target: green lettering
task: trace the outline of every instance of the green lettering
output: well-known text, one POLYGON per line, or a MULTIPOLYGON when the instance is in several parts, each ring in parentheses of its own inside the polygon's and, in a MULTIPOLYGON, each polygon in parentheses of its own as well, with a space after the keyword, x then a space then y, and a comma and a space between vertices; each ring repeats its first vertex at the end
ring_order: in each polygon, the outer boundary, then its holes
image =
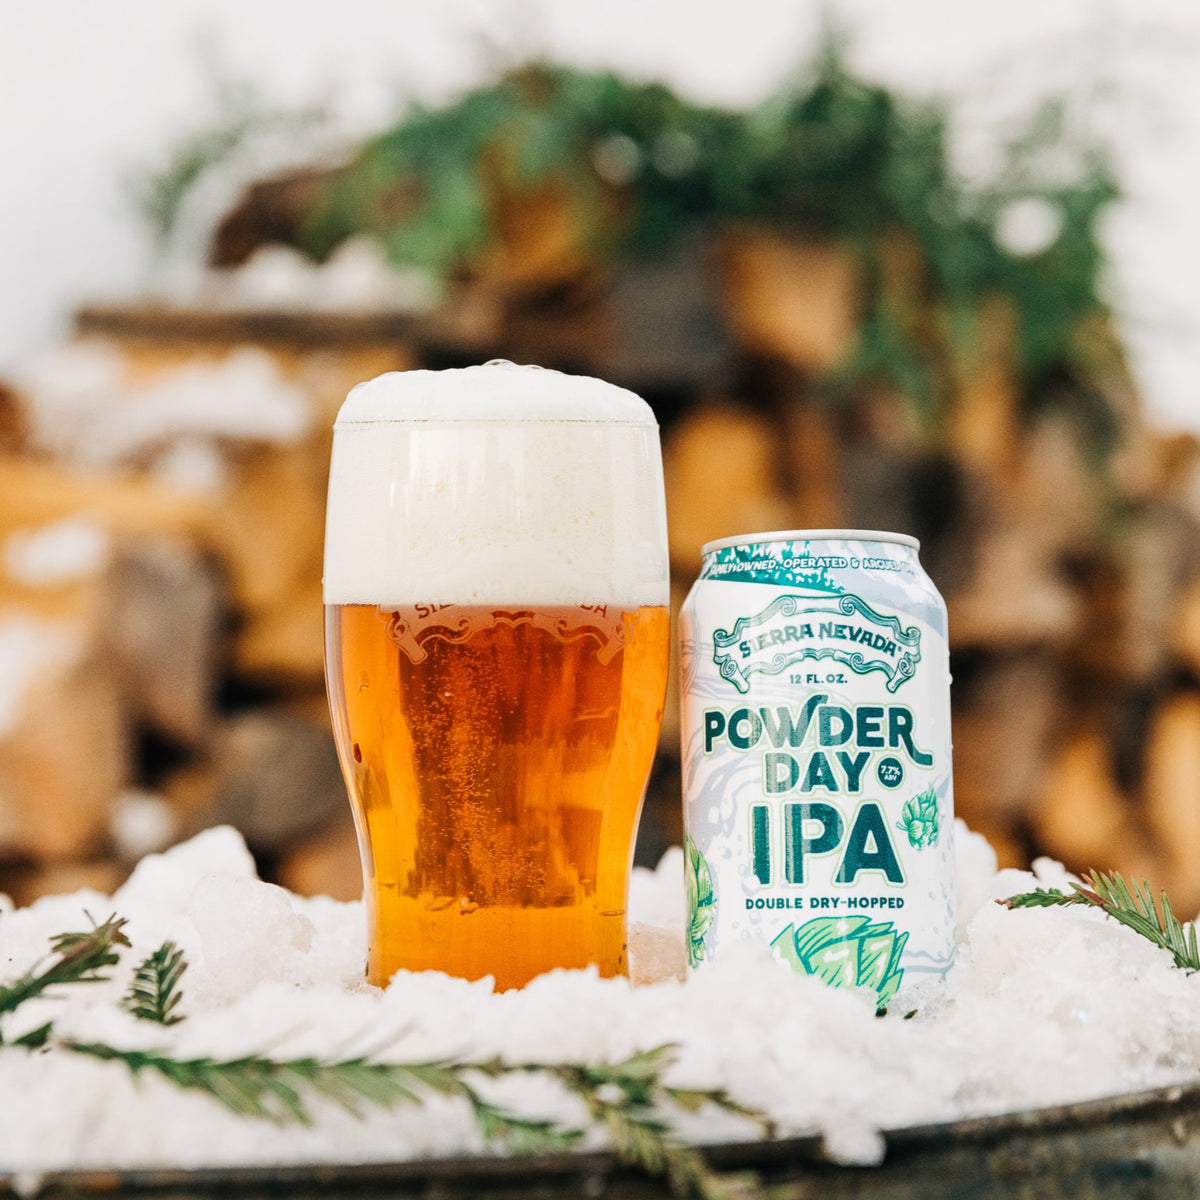
POLYGON ((884 710, 883 706, 865 705, 859 707, 856 712, 857 724, 857 745, 875 748, 881 748, 885 745, 882 728, 884 710))
POLYGON ((769 751, 764 755, 763 762, 764 772, 763 787, 766 794, 779 794, 789 791, 795 787, 799 779, 800 773, 799 763, 793 755, 782 751, 769 751))
POLYGON ((752 870, 762 885, 768 886, 771 882, 770 841, 770 815, 768 806, 764 804, 755 804, 750 806, 750 817, 751 829, 750 833, 752 870))
POLYGON ((707 754, 712 752, 714 741, 725 731, 725 715, 719 710, 704 710, 704 752, 707 754))
POLYGON ((924 767, 932 767, 934 759, 932 754, 916 748, 913 736, 913 713, 904 706, 890 706, 888 715, 889 719, 889 745, 895 749, 902 742, 909 756, 916 765, 924 767))
POLYGON ((820 787, 830 792, 835 792, 839 791, 837 780, 824 752, 818 750, 812 754, 801 790, 808 793, 815 787, 820 787))
POLYGON ((833 805, 818 802, 784 804, 785 860, 785 877, 788 883, 805 884, 805 858, 809 855, 825 854, 834 850, 841 841, 844 825, 841 815, 833 805), (805 838, 804 823, 811 820, 821 822, 821 833, 815 838, 805 838))
POLYGON ((869 751, 861 751, 853 757, 847 752, 838 750, 836 756, 839 762, 845 771, 847 779, 847 792, 856 793, 861 792, 861 778, 862 772, 870 758, 869 751))
POLYGON ((862 871, 881 871, 890 883, 903 884, 905 879, 890 838, 883 815, 878 804, 869 802, 862 805, 857 814, 849 835, 845 852, 834 882, 853 885, 862 871), (873 843, 873 848, 869 848, 868 842, 873 843))
POLYGON ((762 734, 762 721, 756 713, 747 708, 739 708, 730 715, 727 732, 728 741, 738 750, 748 750, 756 744, 762 734), (739 730, 743 725, 747 728, 744 733, 739 730))
POLYGON ((794 717, 792 711, 785 706, 780 706, 772 710, 763 706, 759 711, 770 742, 774 748, 779 749, 786 743, 794 748, 799 747, 802 743, 812 718, 812 714, 826 699, 825 694, 816 694, 808 699, 802 709, 798 710, 799 722, 794 717))
POLYGON ((839 746, 848 741, 854 730, 854 720, 849 710, 841 706, 831 705, 822 707, 819 711, 819 744, 826 747, 839 746), (834 720, 840 723, 840 728, 835 731, 834 720))

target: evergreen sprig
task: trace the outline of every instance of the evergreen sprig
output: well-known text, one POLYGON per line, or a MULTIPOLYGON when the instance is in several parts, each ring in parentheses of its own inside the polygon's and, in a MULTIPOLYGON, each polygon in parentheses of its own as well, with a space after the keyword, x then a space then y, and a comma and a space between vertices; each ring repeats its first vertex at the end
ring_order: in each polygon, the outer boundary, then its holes
POLYGON ((164 1025, 175 1025, 184 1018, 175 1011, 183 997, 178 985, 187 965, 183 953, 171 941, 166 941, 139 965, 128 990, 122 1001, 122 1006, 137 1018, 164 1025))
POLYGON ((77 1055, 121 1063, 134 1075, 157 1074, 182 1089, 203 1092, 237 1115, 312 1125, 311 1099, 325 1099, 361 1118, 365 1106, 389 1109, 401 1104, 419 1104, 430 1092, 466 1098, 485 1137, 505 1141, 515 1150, 565 1148, 581 1135, 581 1131, 560 1129, 552 1123, 516 1117, 485 1101, 464 1078, 472 1069, 471 1064, 437 1063, 407 1064, 376 1062, 361 1058, 329 1061, 307 1056, 281 1060, 257 1054, 222 1060, 209 1057, 178 1059, 163 1051, 121 1050, 104 1043, 64 1042, 64 1048, 77 1055))
MULTIPOLYGON (((127 947, 130 943, 123 931, 127 921, 114 915, 87 931, 62 933, 51 939, 51 961, 43 966, 35 966, 11 984, 0 986, 0 1016, 10 1014, 27 1001, 39 997, 50 988, 60 985, 100 982, 108 978, 102 970, 119 962, 119 947, 127 947)), ((28 1040, 43 1031, 38 1030, 18 1040, 21 1045, 42 1044, 28 1040)))
POLYGON ((501 1142, 516 1153, 568 1150, 584 1136, 584 1128, 516 1116, 482 1097, 471 1078, 474 1074, 495 1078, 517 1073, 539 1073, 555 1079, 583 1101, 590 1118, 606 1131, 615 1154, 624 1163, 667 1178, 678 1194, 716 1195, 713 1176, 699 1151, 676 1138, 666 1117, 673 1106, 692 1113, 709 1104, 755 1121, 768 1136, 774 1133, 768 1118, 731 1100, 722 1089, 668 1088, 661 1079, 673 1056, 674 1046, 663 1045, 614 1065, 536 1064, 507 1065, 496 1061, 403 1064, 356 1059, 327 1061, 311 1057, 276 1059, 255 1054, 225 1061, 206 1057, 178 1059, 163 1051, 122 1050, 103 1043, 63 1042, 61 1048, 78 1055, 122 1064, 134 1075, 157 1074, 181 1088, 207 1094, 235 1114, 311 1126, 311 1099, 321 1097, 360 1117, 365 1106, 388 1109, 401 1104, 420 1104, 429 1093, 465 1099, 485 1140, 501 1142))
POLYGON ((1182 923, 1175 915, 1166 892, 1161 890, 1157 905, 1148 881, 1128 881, 1117 872, 1106 874, 1098 871, 1083 874, 1084 884, 1072 883, 1069 893, 1058 889, 1039 889, 997 901, 1009 909, 1020 908, 1083 905, 1098 908, 1112 918, 1172 954, 1176 966, 1188 971, 1200 971, 1200 954, 1194 922, 1182 923))
MULTIPOLYGON (((585 1127, 514 1115, 481 1094, 480 1081, 534 1073, 555 1080, 582 1101, 590 1120, 605 1131, 618 1159, 653 1174, 666 1176, 674 1192, 714 1199, 722 1188, 699 1151, 672 1132, 671 1113, 695 1112, 709 1105, 756 1122, 766 1136, 773 1136, 774 1129, 766 1115, 736 1103, 721 1089, 680 1088, 663 1082, 676 1048, 664 1044, 614 1064, 509 1064, 500 1060, 411 1063, 380 1062, 363 1057, 329 1061, 310 1056, 282 1059, 256 1053, 226 1060, 204 1056, 180 1059, 163 1049, 124 1049, 104 1043, 56 1038, 49 1022, 13 1041, 11 1047, 55 1050, 101 1061, 119 1063, 134 1076, 156 1075, 180 1088, 208 1095, 235 1115, 312 1125, 314 1101, 325 1100, 359 1117, 367 1109, 422 1103, 433 1094, 465 1100, 484 1139, 520 1153, 570 1150, 586 1135, 585 1127)), ((119 948, 128 946, 123 919, 113 916, 88 932, 60 934, 52 940, 53 961, 0 988, 0 1015, 10 1013, 55 985, 91 982, 106 978, 102 969, 119 962, 119 948)), ((177 1024, 186 959, 172 942, 166 942, 141 963, 121 1004, 135 1016, 163 1025, 177 1024)))
POLYGON ((638 1166, 652 1175, 665 1175, 676 1194, 716 1197, 717 1182, 699 1151, 675 1137, 665 1115, 673 1105, 693 1113, 708 1105, 755 1121, 765 1136, 774 1136, 774 1124, 762 1113, 737 1104, 721 1089, 686 1089, 664 1085, 663 1075, 674 1060, 675 1047, 666 1043, 613 1065, 582 1066, 568 1065, 546 1068, 571 1092, 582 1099, 590 1116, 606 1130, 612 1147, 623 1163, 638 1166))

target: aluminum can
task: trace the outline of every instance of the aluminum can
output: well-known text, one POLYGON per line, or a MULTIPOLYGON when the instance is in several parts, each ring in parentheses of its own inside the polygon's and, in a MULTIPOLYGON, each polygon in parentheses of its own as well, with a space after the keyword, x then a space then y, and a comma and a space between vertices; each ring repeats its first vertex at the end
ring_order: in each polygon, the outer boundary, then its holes
POLYGON ((763 944, 782 962, 833 985, 873 989, 881 1008, 920 982, 943 976, 952 963, 955 943, 953 813, 947 624, 945 603, 919 563, 917 539, 897 533, 849 530, 767 532, 715 541, 703 547, 703 567, 681 613, 682 737, 689 964, 701 968, 739 941, 763 944))

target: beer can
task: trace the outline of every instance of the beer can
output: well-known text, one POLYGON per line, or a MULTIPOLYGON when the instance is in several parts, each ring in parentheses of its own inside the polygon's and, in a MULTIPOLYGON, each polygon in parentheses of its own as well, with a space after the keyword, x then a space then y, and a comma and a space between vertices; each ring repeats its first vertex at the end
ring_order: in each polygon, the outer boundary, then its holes
POLYGON ((711 542, 703 547, 703 567, 681 613, 682 737, 689 964, 701 968, 741 941, 763 944, 779 961, 835 985, 873 989, 881 1007, 919 982, 943 976, 952 963, 955 942, 952 772, 946 607, 918 560, 919 542, 903 534, 850 530, 766 532, 711 542))

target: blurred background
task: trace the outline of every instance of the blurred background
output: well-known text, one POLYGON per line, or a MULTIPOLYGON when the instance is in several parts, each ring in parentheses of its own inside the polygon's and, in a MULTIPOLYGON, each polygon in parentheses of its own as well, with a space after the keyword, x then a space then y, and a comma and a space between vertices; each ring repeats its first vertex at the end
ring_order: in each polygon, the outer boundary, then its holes
MULTIPOLYGON (((0 888, 23 903, 46 891, 116 887, 139 856, 222 820, 241 826, 266 876, 303 892, 359 893, 358 853, 326 717, 322 678, 320 569, 330 425, 347 388, 386 369, 457 366, 502 357, 601 376, 642 393, 662 425, 676 608, 696 575, 704 540, 754 530, 848 526, 910 531, 951 610, 956 808, 1013 865, 1048 852, 1076 869, 1121 867, 1167 887, 1184 911, 1200 908, 1200 366, 1200 222, 1193 199, 1200 176, 1200 12, 1185 2, 1018 0, 988 10, 935 0, 700 5, 658 0, 475 2, 209 0, 0 2, 0 888)), ((671 696, 637 856, 649 864, 680 835, 677 697, 671 696)))

